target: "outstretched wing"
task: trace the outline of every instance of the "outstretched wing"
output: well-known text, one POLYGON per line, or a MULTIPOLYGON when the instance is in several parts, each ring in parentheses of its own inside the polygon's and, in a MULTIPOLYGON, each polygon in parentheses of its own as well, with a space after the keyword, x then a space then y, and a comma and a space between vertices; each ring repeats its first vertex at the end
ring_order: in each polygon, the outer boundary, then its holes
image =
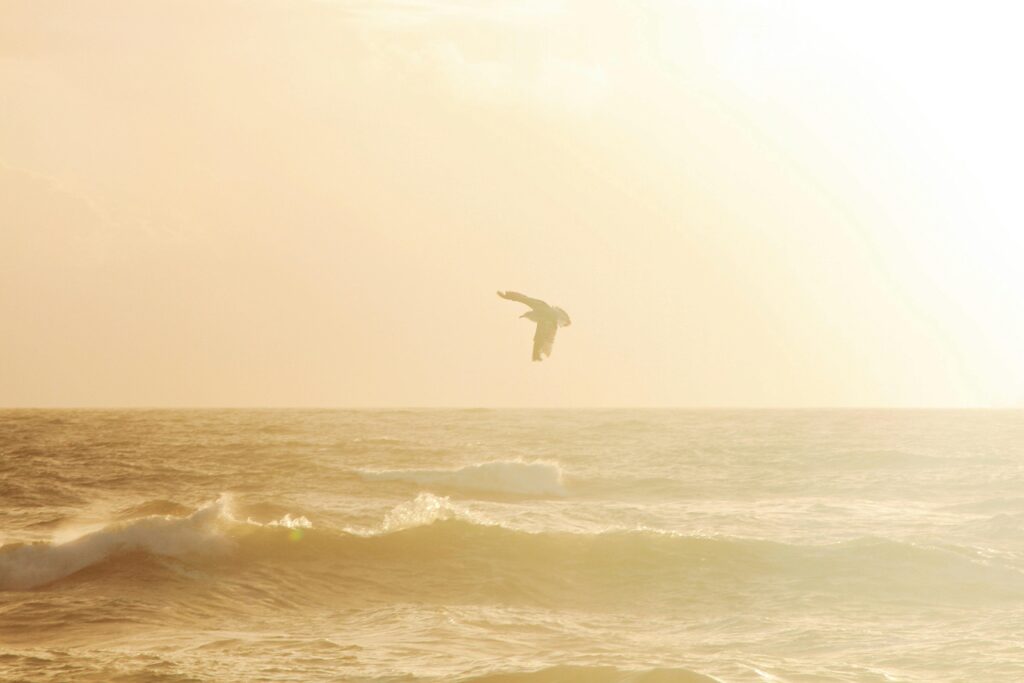
POLYGON ((523 303, 529 306, 533 309, 549 307, 544 301, 526 296, 520 293, 511 291, 498 291, 497 294, 502 298, 523 303))
POLYGON ((545 357, 551 355, 553 344, 558 326, 556 321, 552 320, 543 320, 537 324, 534 339, 532 361, 540 361, 545 357))

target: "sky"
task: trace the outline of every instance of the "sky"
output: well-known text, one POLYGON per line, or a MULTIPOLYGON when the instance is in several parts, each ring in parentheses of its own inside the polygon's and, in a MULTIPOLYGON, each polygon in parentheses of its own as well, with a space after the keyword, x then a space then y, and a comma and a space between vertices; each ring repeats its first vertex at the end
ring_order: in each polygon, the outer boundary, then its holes
POLYGON ((1024 49, 1015 34, 1024 14, 1014 3, 667 0, 374 1, 318 0, 0 0, 0 406, 602 407, 1024 407, 1024 213, 1020 201, 1024 97, 1018 84, 1024 49), (518 318, 524 307, 495 296, 495 290, 518 290, 568 310, 574 324, 560 331, 549 360, 531 363, 532 323, 518 318))

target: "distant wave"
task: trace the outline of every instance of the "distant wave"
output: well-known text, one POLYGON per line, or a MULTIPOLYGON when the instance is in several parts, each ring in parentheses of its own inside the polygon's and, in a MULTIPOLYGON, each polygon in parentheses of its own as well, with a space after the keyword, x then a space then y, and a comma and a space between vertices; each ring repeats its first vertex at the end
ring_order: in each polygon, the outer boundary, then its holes
POLYGON ((718 679, 689 670, 680 668, 660 668, 638 671, 619 669, 614 667, 588 666, 572 666, 565 665, 549 667, 534 671, 493 674, 463 679, 462 683, 695 683, 720 683, 718 679))
POLYGON ((359 471, 362 478, 371 481, 400 481, 422 485, 527 495, 550 495, 561 496, 566 494, 562 470, 557 463, 542 461, 513 461, 493 461, 469 465, 456 469, 379 470, 373 471, 359 471))

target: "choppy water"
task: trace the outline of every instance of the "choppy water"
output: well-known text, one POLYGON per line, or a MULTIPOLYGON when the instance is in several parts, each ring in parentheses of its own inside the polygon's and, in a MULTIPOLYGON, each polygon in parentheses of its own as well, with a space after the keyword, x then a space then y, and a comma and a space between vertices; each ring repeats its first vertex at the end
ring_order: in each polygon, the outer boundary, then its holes
POLYGON ((2 411, 0 424, 0 679, 35 681, 302 681, 394 680, 481 681, 1021 681, 1024 675, 1024 414, 1018 412, 469 411, 2 411))

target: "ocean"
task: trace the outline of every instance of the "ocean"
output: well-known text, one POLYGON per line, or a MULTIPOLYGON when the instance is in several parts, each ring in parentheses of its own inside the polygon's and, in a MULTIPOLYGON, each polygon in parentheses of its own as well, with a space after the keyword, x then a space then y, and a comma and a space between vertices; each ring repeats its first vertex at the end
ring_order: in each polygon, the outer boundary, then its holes
POLYGON ((1018 411, 424 410, 0 410, 0 681, 187 682, 441 681, 752 682, 1024 681, 1024 413, 1018 411))

